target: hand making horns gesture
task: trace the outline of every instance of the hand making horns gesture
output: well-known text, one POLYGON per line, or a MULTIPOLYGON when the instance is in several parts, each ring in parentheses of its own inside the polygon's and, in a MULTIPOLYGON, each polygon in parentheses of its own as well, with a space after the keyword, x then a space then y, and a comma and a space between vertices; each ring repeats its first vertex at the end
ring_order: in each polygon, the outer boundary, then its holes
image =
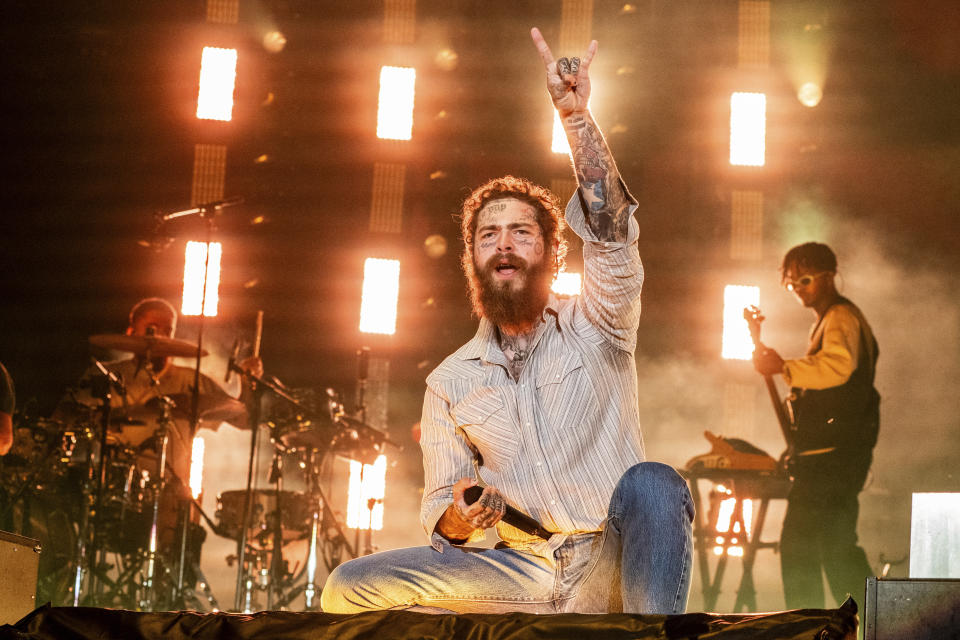
POLYGON ((586 112, 590 93, 589 67, 598 49, 597 40, 592 40, 582 58, 561 58, 555 61, 551 51, 538 28, 534 27, 531 31, 531 35, 544 63, 547 76, 547 87, 556 109, 562 118, 577 112, 586 112))

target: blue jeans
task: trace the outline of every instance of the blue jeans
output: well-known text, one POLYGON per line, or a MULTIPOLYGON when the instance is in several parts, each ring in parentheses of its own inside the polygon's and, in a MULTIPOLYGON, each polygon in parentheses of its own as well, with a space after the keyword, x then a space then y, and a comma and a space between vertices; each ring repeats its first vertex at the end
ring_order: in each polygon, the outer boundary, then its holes
POLYGON ((612 612, 670 614, 685 612, 690 580, 694 507, 685 481, 670 466, 645 461, 626 470, 612 495, 603 532, 570 535, 550 558, 511 548, 467 548, 444 544, 441 553, 428 546, 387 551, 351 560, 337 567, 328 578, 321 597, 322 610, 331 613, 352 613, 370 610, 415 608, 422 611, 470 613, 526 612, 531 613, 595 613, 612 612))

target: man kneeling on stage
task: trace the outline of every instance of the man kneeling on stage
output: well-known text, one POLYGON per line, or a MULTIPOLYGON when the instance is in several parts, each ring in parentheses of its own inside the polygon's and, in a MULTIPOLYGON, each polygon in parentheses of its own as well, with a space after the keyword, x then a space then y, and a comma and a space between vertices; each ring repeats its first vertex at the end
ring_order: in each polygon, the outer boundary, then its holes
POLYGON ((463 205, 464 264, 480 326, 474 338, 445 360, 428 378, 421 427, 425 474, 421 519, 432 545, 384 552, 345 562, 332 572, 322 593, 322 610, 333 613, 399 608, 453 612, 573 612, 684 613, 691 567, 693 505, 685 482, 667 465, 645 461, 638 416, 635 352, 643 274, 637 244, 640 229, 632 214, 638 205, 628 191, 587 105, 590 91, 588 68, 598 48, 594 40, 583 57, 554 59, 538 29, 531 32, 547 70, 548 88, 569 138, 579 188, 563 215, 550 192, 525 180, 509 176, 491 181, 475 190, 463 205), (549 290, 567 249, 561 234, 566 223, 584 240, 584 287, 581 295, 558 300, 549 290), (537 520, 547 533, 532 536, 504 521, 507 503, 537 520), (461 546, 478 540, 494 525, 502 541, 493 549, 461 546), (479 483, 484 487, 480 498, 468 505, 464 491, 479 483))

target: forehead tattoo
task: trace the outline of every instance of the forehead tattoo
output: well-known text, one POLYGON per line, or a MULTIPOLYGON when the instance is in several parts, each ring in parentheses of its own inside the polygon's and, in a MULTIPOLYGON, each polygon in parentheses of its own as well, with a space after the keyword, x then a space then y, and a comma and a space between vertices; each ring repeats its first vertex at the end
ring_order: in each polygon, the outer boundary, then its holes
MULTIPOLYGON (((477 224, 477 228, 492 224, 492 218, 501 213, 507 209, 507 203, 503 201, 495 201, 483 207, 479 213, 477 224)), ((529 224, 537 226, 537 221, 536 214, 532 206, 524 203, 520 212, 520 223, 529 224)))

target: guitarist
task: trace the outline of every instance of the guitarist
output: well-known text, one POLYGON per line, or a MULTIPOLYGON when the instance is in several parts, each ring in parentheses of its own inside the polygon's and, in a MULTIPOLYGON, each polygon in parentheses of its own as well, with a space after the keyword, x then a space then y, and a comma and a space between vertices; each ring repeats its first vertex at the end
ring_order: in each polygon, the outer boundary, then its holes
POLYGON ((836 254, 825 244, 809 242, 790 249, 781 263, 781 283, 804 306, 812 310, 816 316, 805 357, 784 360, 776 351, 762 346, 754 352, 755 370, 764 375, 781 374, 792 390, 795 434, 792 474, 794 479, 781 534, 781 566, 787 608, 822 608, 824 604, 821 569, 838 604, 849 594, 858 596, 864 593, 864 579, 872 573, 862 548, 857 543, 858 494, 865 483, 879 426, 879 395, 873 385, 879 347, 860 308, 838 293, 834 280, 837 269, 836 254))

